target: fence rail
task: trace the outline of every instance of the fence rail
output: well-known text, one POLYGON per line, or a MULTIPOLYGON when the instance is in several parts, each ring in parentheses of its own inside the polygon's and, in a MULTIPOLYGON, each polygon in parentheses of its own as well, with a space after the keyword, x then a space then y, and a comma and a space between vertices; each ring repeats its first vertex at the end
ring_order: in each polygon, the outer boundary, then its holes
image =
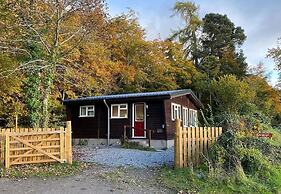
POLYGON ((181 127, 180 120, 176 120, 176 130, 174 142, 174 164, 176 168, 180 168, 192 165, 196 165, 200 163, 204 154, 206 154, 208 149, 210 145, 217 141, 218 137, 222 134, 222 127, 181 127))
POLYGON ((40 163, 51 162, 58 162, 62 163, 66 162, 72 164, 72 155, 71 132, 71 122, 68 120, 66 128, 26 128, 4 129, 0 129, 0 162, 5 165, 6 168, 8 168, 12 165, 23 164, 40 163))

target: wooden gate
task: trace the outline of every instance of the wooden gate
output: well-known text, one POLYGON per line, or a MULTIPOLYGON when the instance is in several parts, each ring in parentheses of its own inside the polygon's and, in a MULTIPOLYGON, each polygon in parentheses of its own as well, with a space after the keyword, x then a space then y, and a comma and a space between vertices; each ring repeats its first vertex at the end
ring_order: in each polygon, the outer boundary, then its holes
POLYGON ((218 138, 222 132, 222 127, 180 127, 180 120, 176 120, 176 130, 174 142, 174 164, 176 168, 180 168, 192 165, 197 165, 202 161, 202 157, 207 154, 209 146, 216 142, 218 138))
POLYGON ((38 163, 53 162, 58 162, 62 163, 66 162, 72 164, 72 156, 71 133, 71 122, 69 121, 66 128, 29 128, 7 129, 1 129, 0 134, 1 147, 0 152, 0 160, 8 169, 11 165, 24 164, 38 163))

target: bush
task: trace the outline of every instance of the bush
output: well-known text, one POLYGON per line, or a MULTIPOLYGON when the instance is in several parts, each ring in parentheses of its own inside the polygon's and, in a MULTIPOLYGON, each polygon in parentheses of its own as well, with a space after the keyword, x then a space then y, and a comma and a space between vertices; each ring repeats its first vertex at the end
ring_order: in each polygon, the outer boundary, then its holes
POLYGON ((206 162, 195 168, 178 169, 174 170, 167 168, 162 169, 162 180, 166 186, 176 190, 188 193, 243 193, 277 193, 281 191, 281 134, 278 130, 274 130, 270 128, 266 128, 267 126, 262 127, 273 134, 273 139, 268 139, 258 138, 250 133, 239 132, 235 132, 232 130, 226 130, 218 140, 217 144, 214 144, 209 150, 206 162))

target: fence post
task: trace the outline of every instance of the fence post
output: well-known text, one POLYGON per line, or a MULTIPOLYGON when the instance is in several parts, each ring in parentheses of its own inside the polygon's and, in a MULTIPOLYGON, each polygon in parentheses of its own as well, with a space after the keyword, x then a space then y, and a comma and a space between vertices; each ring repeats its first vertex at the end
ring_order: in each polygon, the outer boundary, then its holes
POLYGON ((126 130, 127 128, 125 124, 124 126, 123 137, 125 141, 127 137, 126 130))
POLYGON ((66 126, 65 133, 66 131, 65 136, 65 149, 66 159, 67 163, 72 164, 72 139, 71 135, 72 137, 71 133, 72 129, 71 131, 71 121, 67 121, 66 126))
POLYGON ((149 147, 151 147, 151 130, 148 130, 149 143, 149 147))
POLYGON ((15 118, 15 128, 17 132, 18 126, 18 115, 16 115, 15 118))
POLYGON ((180 124, 180 120, 178 119, 176 119, 176 128, 175 132, 174 149, 174 162, 175 168, 181 168, 182 166, 182 132, 180 124))
POLYGON ((5 135, 6 135, 6 140, 5 138, 6 143, 5 148, 5 167, 8 168, 10 167, 10 135, 8 131, 5 135))
POLYGON ((0 155, 1 154, 0 158, 1 156, 0 161, 3 165, 4 164, 5 156, 5 142, 4 137, 5 139, 4 134, 4 129, 0 129, 0 139, 1 149, 0 153, 1 151, 0 155))
POLYGON ((181 128, 183 129, 183 166, 186 167, 187 165, 187 132, 186 127, 181 128))
POLYGON ((65 138, 64 140, 65 136, 65 132, 64 134, 65 131, 63 127, 61 127, 60 130, 60 155, 61 163, 65 162, 65 138))

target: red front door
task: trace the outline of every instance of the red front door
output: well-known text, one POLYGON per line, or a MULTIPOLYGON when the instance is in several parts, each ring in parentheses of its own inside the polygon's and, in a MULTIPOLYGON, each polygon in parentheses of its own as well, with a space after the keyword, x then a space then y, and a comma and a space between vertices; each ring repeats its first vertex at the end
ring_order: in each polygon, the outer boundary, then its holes
POLYGON ((134 117, 133 115, 134 121, 133 119, 134 125, 134 137, 138 138, 143 137, 145 137, 146 134, 144 130, 145 128, 145 104, 143 103, 138 103, 134 104, 134 117))

